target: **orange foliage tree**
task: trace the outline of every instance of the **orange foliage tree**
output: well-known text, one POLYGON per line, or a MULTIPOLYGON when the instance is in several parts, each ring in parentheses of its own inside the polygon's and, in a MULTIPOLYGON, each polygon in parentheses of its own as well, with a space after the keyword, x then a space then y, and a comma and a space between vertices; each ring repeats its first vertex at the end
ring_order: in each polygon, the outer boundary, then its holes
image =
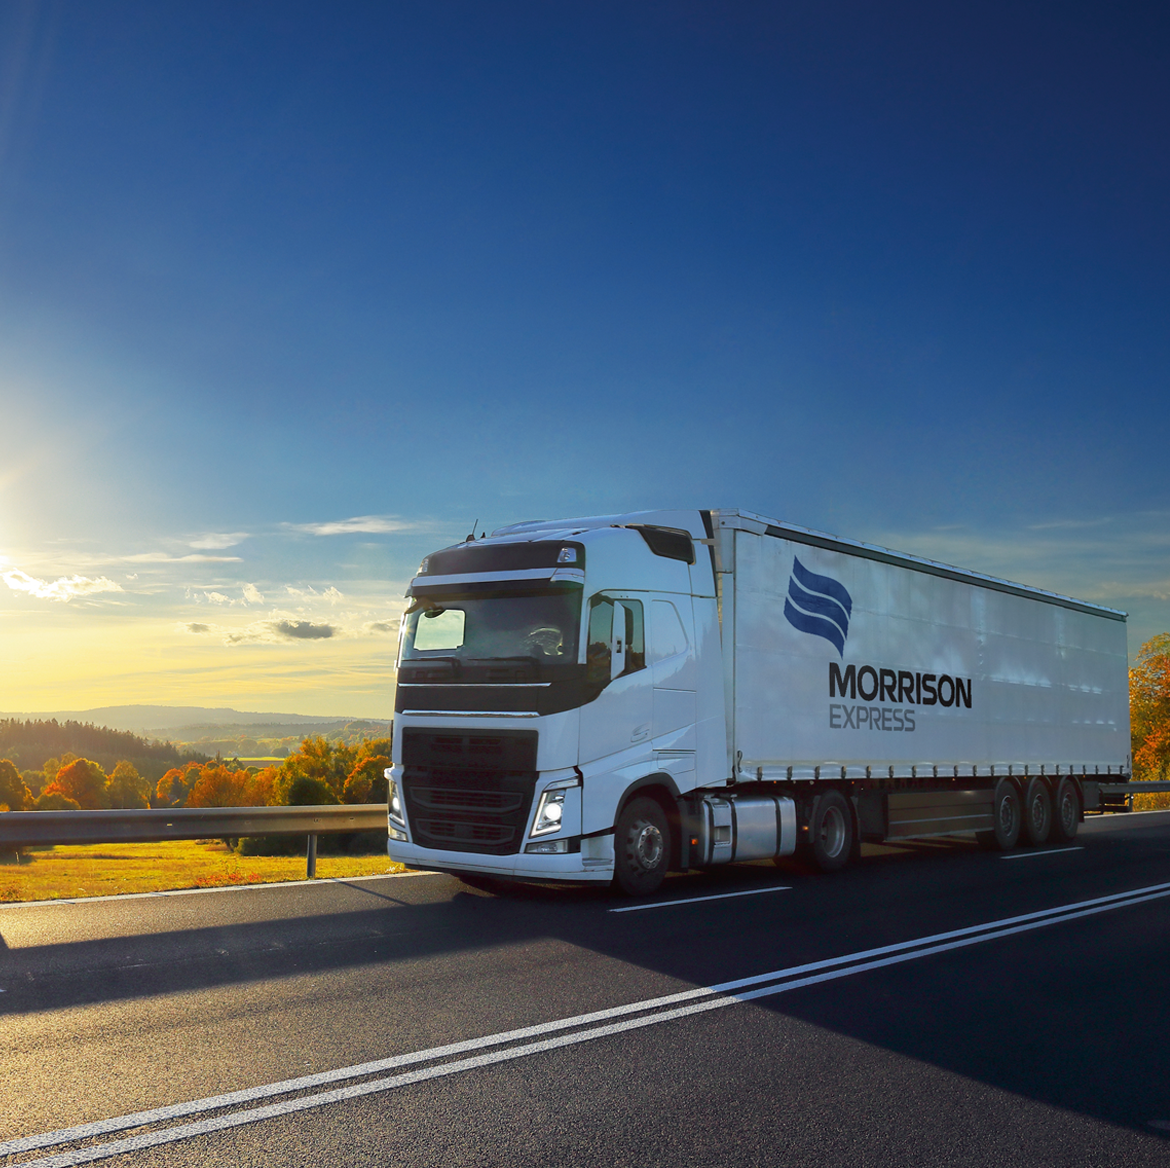
POLYGON ((57 795, 76 802, 81 809, 99 809, 108 806, 107 795, 108 779, 101 765, 86 759, 77 759, 60 768, 54 781, 42 791, 42 796, 57 795))
POLYGON ((200 776, 203 768, 197 763, 191 762, 180 768, 171 768, 159 780, 155 790, 155 798, 156 804, 166 807, 183 805, 190 791, 200 776))
POLYGON ((1163 633, 1142 644, 1130 676, 1131 732, 1135 778, 1156 779, 1164 777, 1170 769, 1170 633, 1163 633))
POLYGON ((208 764, 202 768, 201 774, 192 787, 186 801, 186 807, 227 807, 268 805, 275 779, 274 767, 255 775, 246 770, 231 769, 221 764, 208 764))
POLYGON ((367 757, 356 763, 345 783, 342 794, 342 802, 350 804, 360 804, 386 801, 388 786, 383 770, 391 766, 391 759, 385 755, 376 754, 367 757))

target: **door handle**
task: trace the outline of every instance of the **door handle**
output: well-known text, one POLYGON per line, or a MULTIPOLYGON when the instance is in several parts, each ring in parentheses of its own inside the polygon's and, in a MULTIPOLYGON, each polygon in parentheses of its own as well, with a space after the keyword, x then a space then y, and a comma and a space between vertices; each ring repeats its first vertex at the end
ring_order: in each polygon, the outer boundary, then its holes
POLYGON ((650 726, 648 723, 637 727, 632 731, 631 738, 632 742, 645 738, 649 734, 650 726))

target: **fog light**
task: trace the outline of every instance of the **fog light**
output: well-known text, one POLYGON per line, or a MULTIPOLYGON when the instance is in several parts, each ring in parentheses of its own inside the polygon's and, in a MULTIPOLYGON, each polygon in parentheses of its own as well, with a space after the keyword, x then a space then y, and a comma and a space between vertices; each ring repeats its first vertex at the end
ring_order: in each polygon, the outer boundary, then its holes
POLYGON ((390 839, 402 842, 408 842, 408 836, 406 832, 397 829, 393 827, 388 827, 388 835, 390 839))
POLYGON ((528 844, 525 849, 526 853, 533 854, 554 854, 567 853, 569 841, 563 838, 556 840, 542 841, 528 844))

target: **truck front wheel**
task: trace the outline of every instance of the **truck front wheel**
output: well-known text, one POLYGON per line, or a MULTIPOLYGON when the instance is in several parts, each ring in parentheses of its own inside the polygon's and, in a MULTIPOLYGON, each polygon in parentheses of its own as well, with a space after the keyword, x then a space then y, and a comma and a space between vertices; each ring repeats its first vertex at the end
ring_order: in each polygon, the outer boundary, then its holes
POLYGON ((671 852, 670 830, 666 814, 656 800, 648 797, 640 797, 631 800, 621 811, 615 829, 615 881, 626 894, 634 896, 645 896, 653 893, 660 887, 666 874, 671 852))
POLYGON ((977 837, 980 845, 989 850, 1007 851, 1015 847, 1020 834, 1022 817, 1020 797, 1014 784, 1009 779, 1000 779, 995 788, 993 796, 993 812, 994 826, 993 830, 979 833, 977 837))
POLYGON ((834 790, 828 790, 818 798, 810 820, 807 851, 813 864, 823 872, 835 871, 845 866, 849 859, 852 849, 852 819, 848 805, 842 795, 834 790))

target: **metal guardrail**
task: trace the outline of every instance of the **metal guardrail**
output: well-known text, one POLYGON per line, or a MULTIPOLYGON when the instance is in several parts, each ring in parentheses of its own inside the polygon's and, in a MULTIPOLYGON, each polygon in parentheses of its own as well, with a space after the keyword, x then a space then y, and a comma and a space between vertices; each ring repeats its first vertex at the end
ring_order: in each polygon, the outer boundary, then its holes
POLYGON ((1124 802, 1118 803, 1101 803, 1098 809, 1103 813, 1107 811, 1132 811, 1135 794, 1148 794, 1170 791, 1170 781, 1129 781, 1131 782, 1099 783, 1099 791, 1101 795, 1125 795, 1124 802))
POLYGON ((307 835, 307 878, 315 876, 317 835, 387 829, 387 810, 384 804, 327 806, 196 808, 14 812, 0 812, 0 850, 50 846, 101 843, 148 842, 268 835, 307 835))
POLYGON ((1099 783, 1100 793, 1115 794, 1153 793, 1170 791, 1170 781, 1135 781, 1122 783, 1099 783))

